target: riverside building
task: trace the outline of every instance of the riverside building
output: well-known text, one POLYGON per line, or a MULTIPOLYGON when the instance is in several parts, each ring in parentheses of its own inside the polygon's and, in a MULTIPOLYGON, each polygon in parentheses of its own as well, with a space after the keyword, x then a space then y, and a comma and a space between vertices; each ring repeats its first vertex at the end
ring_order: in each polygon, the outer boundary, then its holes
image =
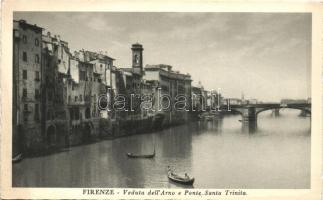
POLYGON ((191 111, 192 80, 190 74, 183 74, 177 71, 173 71, 171 65, 147 65, 143 68, 143 46, 138 43, 131 45, 132 61, 132 66, 128 68, 119 68, 113 65, 115 60, 106 53, 88 51, 84 49, 71 53, 68 42, 63 40, 59 35, 53 35, 49 32, 43 35, 43 29, 36 25, 32 25, 23 20, 14 21, 13 37, 13 154, 24 153, 40 153, 89 142, 104 138, 109 138, 132 134, 138 134, 173 125, 184 123, 190 119, 191 111), (99 108, 99 103, 115 103, 117 95, 123 95, 128 99, 125 103, 126 112, 99 108), (179 101, 178 96, 186 97, 185 110, 177 110, 172 107, 179 101), (142 102, 141 96, 147 96, 151 98, 151 109, 142 109, 140 106, 142 102), (166 95, 170 98, 169 107, 165 109, 158 108, 166 102, 165 98, 159 101, 160 95, 166 95), (108 97, 105 102, 98 101, 103 94, 108 97))

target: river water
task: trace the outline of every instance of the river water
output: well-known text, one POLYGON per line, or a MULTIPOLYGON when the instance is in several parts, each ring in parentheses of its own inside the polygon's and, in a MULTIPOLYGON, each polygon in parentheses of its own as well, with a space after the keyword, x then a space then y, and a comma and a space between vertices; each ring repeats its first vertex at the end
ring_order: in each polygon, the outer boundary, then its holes
POLYGON ((210 122, 196 122, 167 129, 151 134, 144 134, 103 141, 89 145, 73 147, 68 151, 46 156, 33 158, 26 158, 21 162, 13 165, 13 186, 20 187, 106 187, 157 188, 179 188, 188 187, 169 182, 166 173, 166 168, 169 164, 180 174, 185 172, 195 177, 194 188, 234 188, 265 189, 310 188, 310 150, 311 144, 310 117, 298 117, 299 110, 282 110, 280 117, 273 117, 269 110, 258 115, 258 128, 253 134, 243 131, 239 115, 226 116, 221 120, 210 122), (157 155, 152 159, 130 159, 125 156, 126 152, 141 153, 151 153, 155 145, 157 155))

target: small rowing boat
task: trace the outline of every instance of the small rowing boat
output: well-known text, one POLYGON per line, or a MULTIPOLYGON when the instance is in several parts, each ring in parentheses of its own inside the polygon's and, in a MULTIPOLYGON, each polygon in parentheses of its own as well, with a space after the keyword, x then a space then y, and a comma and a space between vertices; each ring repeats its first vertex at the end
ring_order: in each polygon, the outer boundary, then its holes
POLYGON ((139 154, 127 153, 127 156, 130 158, 154 158, 155 156, 155 148, 152 154, 139 154))
POLYGON ((185 176, 184 177, 176 174, 172 171, 168 165, 168 179, 177 183, 180 183, 186 185, 193 185, 195 179, 190 177, 185 173, 185 176))
POLYGON ((22 161, 23 157, 21 152, 20 154, 19 154, 12 158, 12 162, 14 163, 18 163, 18 162, 22 161))

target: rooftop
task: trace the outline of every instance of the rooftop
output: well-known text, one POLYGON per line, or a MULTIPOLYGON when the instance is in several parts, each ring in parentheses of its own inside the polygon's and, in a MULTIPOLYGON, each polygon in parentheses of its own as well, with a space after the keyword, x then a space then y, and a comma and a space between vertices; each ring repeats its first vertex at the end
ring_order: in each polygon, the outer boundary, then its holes
POLYGON ((28 28, 34 30, 36 32, 41 33, 43 29, 44 28, 40 27, 35 24, 33 25, 26 22, 28 21, 21 19, 19 20, 13 20, 14 22, 19 23, 20 26, 24 29, 24 28, 28 28))

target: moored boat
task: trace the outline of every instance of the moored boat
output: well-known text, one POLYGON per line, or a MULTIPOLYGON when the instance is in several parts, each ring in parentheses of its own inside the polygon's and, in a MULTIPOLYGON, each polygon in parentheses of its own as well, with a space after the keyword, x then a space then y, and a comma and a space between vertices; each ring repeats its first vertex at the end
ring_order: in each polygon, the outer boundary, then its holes
POLYGON ((152 154, 139 154, 127 153, 127 156, 130 158, 154 158, 155 156, 155 148, 152 154))
POLYGON ((18 162, 22 161, 23 157, 22 153, 19 154, 12 158, 12 162, 14 163, 18 163, 18 162))
POLYGON ((176 174, 169 168, 171 167, 168 167, 168 179, 174 182, 179 183, 186 185, 193 185, 195 179, 193 177, 189 177, 185 172, 185 176, 184 177, 176 174))

